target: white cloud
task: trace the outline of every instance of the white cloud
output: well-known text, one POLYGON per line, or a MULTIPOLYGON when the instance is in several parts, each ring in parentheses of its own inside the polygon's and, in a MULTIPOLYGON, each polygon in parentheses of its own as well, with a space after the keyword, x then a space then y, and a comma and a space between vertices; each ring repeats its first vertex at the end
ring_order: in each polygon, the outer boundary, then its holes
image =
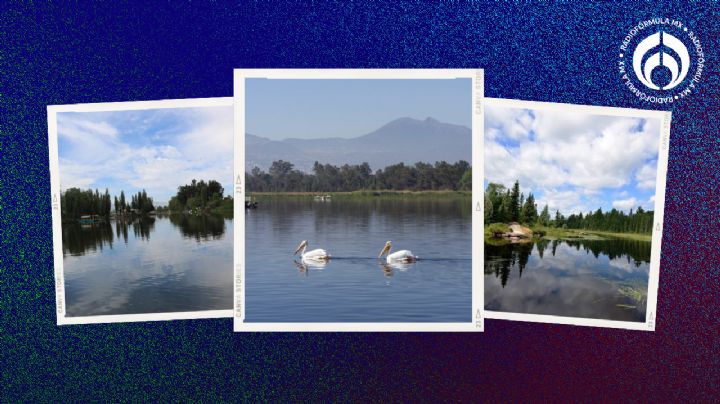
POLYGON ((545 191, 542 198, 538 198, 538 209, 542 209, 547 204, 550 212, 554 215, 554 212, 558 210, 564 215, 583 213, 590 210, 581 200, 579 192, 569 191, 557 191, 553 189, 545 191))
POLYGON ((642 205, 644 209, 649 210, 655 210, 655 195, 651 195, 642 205))
POLYGON ((175 193, 177 186, 187 183, 194 179, 216 179, 227 188, 232 183, 233 153, 233 120, 232 107, 207 107, 182 110, 182 116, 167 109, 164 114, 155 114, 148 110, 147 119, 124 119, 123 112, 117 112, 113 118, 132 124, 131 132, 141 132, 150 140, 142 145, 136 144, 116 126, 110 125, 111 118, 96 123, 78 113, 58 118, 58 134, 63 143, 60 152, 60 170, 61 188, 66 189, 71 187, 88 188, 110 188, 111 194, 118 194, 122 188, 128 193, 131 188, 143 188, 159 202, 164 204, 175 193), (161 136, 146 129, 152 127, 152 118, 179 124, 182 130, 161 136), (107 183, 116 184, 117 189, 107 183))
POLYGON ((87 140, 87 134, 91 134, 94 136, 107 137, 115 139, 118 134, 118 130, 106 122, 95 122, 87 120, 74 118, 70 117, 66 117, 61 114, 58 118, 58 136, 67 138, 73 140, 83 141, 87 140))
POLYGON ((233 128, 234 120, 232 107, 218 107, 214 108, 206 108, 198 109, 196 113, 198 122, 202 122, 202 124, 196 126, 187 132, 178 137, 178 148, 188 157, 196 156, 205 160, 223 159, 232 163, 233 147, 233 128))
POLYGON ((492 135, 485 138, 485 176, 488 181, 509 185, 518 179, 523 187, 528 187, 547 202, 552 210, 555 205, 562 212, 586 211, 582 203, 592 201, 602 202, 600 196, 604 191, 629 186, 636 182, 639 188, 646 189, 654 188, 655 163, 646 163, 656 159, 659 139, 659 122, 655 120, 582 114, 565 111, 553 111, 537 110, 531 112, 524 109, 488 107, 486 111, 486 132, 492 135), (568 196, 558 193, 557 189, 569 190, 583 197, 571 202, 568 196))
POLYGON ((643 165, 637 172, 636 176, 636 180, 638 188, 643 189, 653 189, 655 188, 657 172, 657 160, 653 160, 653 162, 643 165))
POLYGON ((487 127, 494 128, 498 128, 508 138, 516 140, 526 140, 529 135, 530 126, 532 123, 532 118, 528 110, 509 108, 486 108, 486 114, 485 118, 487 127))
POLYGON ((643 265, 636 265, 635 261, 626 256, 615 258, 609 260, 609 264, 613 267, 626 273, 630 274, 634 274, 638 272, 649 272, 649 267, 647 264, 643 265))
POLYGON ((498 137, 502 136, 502 132, 499 129, 495 128, 487 128, 485 131, 485 137, 486 141, 489 140, 493 140, 498 137))
POLYGON ((617 209, 623 211, 628 211, 639 206, 639 202, 635 197, 631 197, 631 198, 619 200, 616 200, 612 202, 612 206, 617 209))
POLYGON ((61 188, 65 189, 73 187, 77 187, 83 189, 89 188, 94 182, 98 175, 98 173, 92 173, 92 167, 88 167, 84 164, 80 164, 60 158, 59 160, 60 172, 60 178, 61 188))

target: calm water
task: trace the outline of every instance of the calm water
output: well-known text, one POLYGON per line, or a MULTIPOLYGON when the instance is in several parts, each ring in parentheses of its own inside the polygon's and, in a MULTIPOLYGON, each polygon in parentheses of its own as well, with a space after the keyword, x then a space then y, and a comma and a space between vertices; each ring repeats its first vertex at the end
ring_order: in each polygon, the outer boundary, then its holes
POLYGON ((615 239, 603 240, 577 240, 567 241, 551 240, 495 246, 485 243, 485 306, 486 310, 520 313, 525 313, 640 322, 645 322, 648 276, 651 246, 650 242, 615 239))
POLYGON ((63 244, 66 308, 66 316, 79 316, 221 310, 232 309, 233 231, 232 220, 216 216, 199 216, 173 215, 154 218, 147 218, 128 223, 114 221, 89 225, 63 224, 63 244))
POLYGON ((261 200, 259 209, 246 211, 246 322, 467 322, 471 320, 471 202, 468 198, 444 200, 364 200, 321 202, 309 200, 261 200), (301 240, 309 240, 308 249, 325 248, 333 258, 323 267, 301 265, 299 258, 291 255, 301 240), (393 241, 393 250, 408 249, 421 258, 417 263, 393 267, 376 258, 387 239, 393 241))

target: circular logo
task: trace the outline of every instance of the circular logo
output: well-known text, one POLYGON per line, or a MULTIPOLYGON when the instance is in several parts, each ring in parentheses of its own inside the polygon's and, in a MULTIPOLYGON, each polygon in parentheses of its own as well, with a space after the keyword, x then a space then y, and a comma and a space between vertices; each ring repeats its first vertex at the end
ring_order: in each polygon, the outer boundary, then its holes
POLYGON ((658 104, 671 103, 688 96, 694 92, 701 78, 705 61, 702 45, 697 35, 680 21, 667 18, 654 18, 639 23, 629 31, 620 47, 619 62, 619 69, 624 85, 638 97, 644 101, 658 104))

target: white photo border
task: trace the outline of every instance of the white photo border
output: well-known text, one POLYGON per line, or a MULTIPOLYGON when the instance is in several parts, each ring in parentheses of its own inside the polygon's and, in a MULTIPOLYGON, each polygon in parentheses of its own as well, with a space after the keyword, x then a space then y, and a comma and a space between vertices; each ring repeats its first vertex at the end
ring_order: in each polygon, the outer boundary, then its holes
POLYGON ((482 164, 475 164, 483 156, 483 122, 484 74, 482 69, 234 69, 235 122, 235 195, 234 223, 235 227, 235 274, 234 331, 272 332, 276 331, 303 332, 376 332, 440 332, 444 331, 475 332, 484 331, 483 305, 483 248, 475 235, 482 234, 483 218, 482 205, 477 190, 481 189, 484 173, 482 164), (472 264, 471 268, 472 286, 472 303, 467 322, 455 323, 357 323, 353 322, 303 323, 292 322, 272 323, 245 323, 245 213, 244 209, 245 191, 243 181, 245 174, 245 80, 253 78, 284 79, 446 79, 471 78, 472 104, 472 193, 472 264))
POLYGON ((485 318, 519 321, 613 328, 647 331, 655 331, 662 239, 667 171, 669 155, 670 127, 672 115, 670 111, 647 110, 628 108, 583 105, 493 98, 485 98, 485 106, 497 107, 555 111, 560 110, 566 113, 578 112, 588 114, 622 117, 643 118, 652 118, 660 120, 660 137, 656 178, 655 201, 648 282, 648 290, 645 322, 635 322, 534 314, 518 313, 484 310, 485 318))
MULTIPOLYGON (((52 222, 54 270, 55 284, 57 325, 108 323, 177 320, 188 319, 223 318, 232 317, 233 309, 181 312, 85 316, 67 317, 66 313, 64 272, 62 242, 62 230, 60 200, 60 177, 57 130, 57 114, 65 112, 107 112, 154 109, 166 109, 208 107, 233 106, 233 97, 223 97, 221 98, 205 98, 118 102, 52 105, 47 105, 50 180, 51 186, 50 193, 52 222)), ((232 142, 227 147, 232 148, 232 142)))

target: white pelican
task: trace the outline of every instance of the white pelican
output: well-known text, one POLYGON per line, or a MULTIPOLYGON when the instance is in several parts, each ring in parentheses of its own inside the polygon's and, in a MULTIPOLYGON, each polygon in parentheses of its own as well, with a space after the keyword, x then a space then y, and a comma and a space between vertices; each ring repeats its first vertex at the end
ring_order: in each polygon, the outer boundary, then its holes
POLYGON ((413 255, 411 251, 407 250, 402 250, 391 253, 390 252, 392 245, 392 241, 387 241, 384 246, 379 255, 378 258, 381 258, 384 254, 388 254, 386 258, 386 263, 408 263, 417 261, 418 257, 413 255))
POLYGON ((307 240, 303 240, 300 244, 295 251, 293 255, 300 253, 301 259, 304 263, 305 262, 315 263, 328 261, 330 259, 330 255, 323 249, 315 249, 310 251, 306 251, 308 244, 307 240))

